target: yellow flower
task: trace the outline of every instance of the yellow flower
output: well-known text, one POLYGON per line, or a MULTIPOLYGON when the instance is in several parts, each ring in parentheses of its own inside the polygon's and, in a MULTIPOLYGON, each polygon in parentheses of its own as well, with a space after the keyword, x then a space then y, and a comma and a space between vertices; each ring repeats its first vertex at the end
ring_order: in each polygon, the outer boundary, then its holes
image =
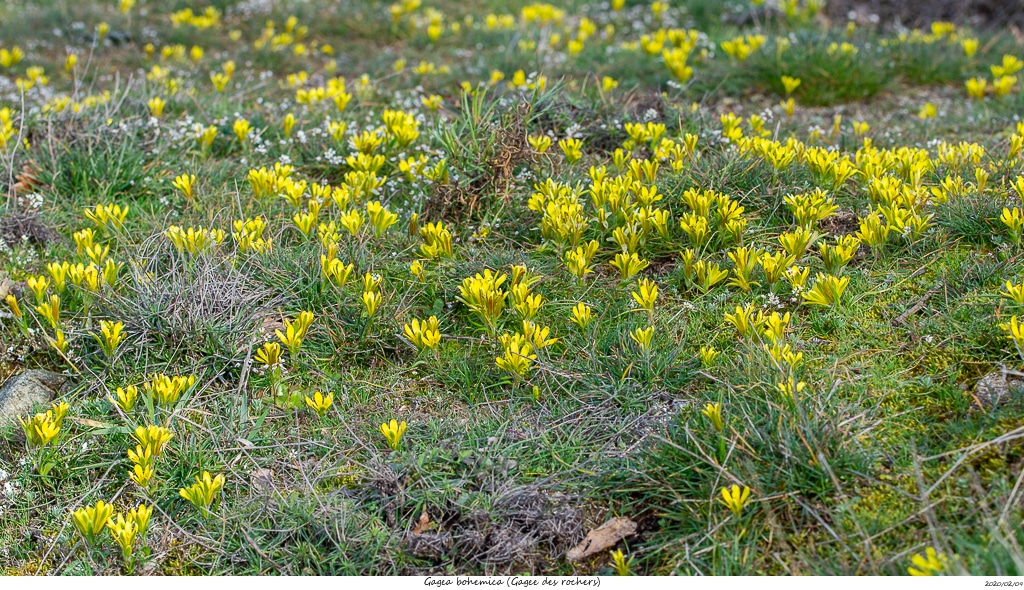
POLYGON ((72 522, 74 526, 89 544, 93 544, 97 535, 101 533, 108 524, 113 513, 113 507, 99 499, 94 506, 80 508, 72 512, 72 522))
POLYGON ((791 97, 780 103, 780 104, 787 116, 792 116, 795 108, 795 100, 791 97))
POLYGON ((933 547, 928 547, 924 554, 915 554, 911 559, 913 566, 908 568, 908 573, 912 576, 933 576, 943 574, 948 566, 948 559, 946 555, 936 551, 933 547))
POLYGON ((783 317, 777 312, 773 312, 770 316, 766 317, 762 325, 763 337, 771 343, 777 343, 783 338, 785 331, 789 325, 791 318, 791 314, 787 311, 783 317))
POLYGON ((419 230, 419 234, 424 241, 420 249, 421 253, 424 257, 432 259, 441 258, 450 258, 452 255, 452 233, 440 222, 428 223, 419 230))
POLYGON ((210 78, 211 82, 217 92, 223 92, 231 78, 229 75, 221 72, 210 72, 210 78))
MULTIPOLYGON (((676 79, 679 82, 686 83, 693 75, 693 68, 686 63, 691 54, 684 47, 674 47, 672 49, 662 49, 662 60, 665 61, 665 65, 676 79)), ((656 40, 653 44, 645 45, 644 49, 648 51, 656 50, 659 46, 656 40)))
POLYGON ((23 316, 22 312, 16 298, 13 294, 9 294, 4 298, 5 302, 11 310, 12 315, 16 318, 20 320, 23 316))
POLYGON ((777 365, 784 365, 792 368, 797 367, 803 363, 803 352, 794 352, 789 344, 782 344, 776 343, 774 344, 764 344, 765 349, 777 365))
POLYGON ((715 285, 728 277, 728 271, 723 270, 717 263, 700 260, 693 265, 693 272, 697 286, 702 292, 707 292, 715 285))
POLYGON ((882 247, 888 240, 892 229, 892 225, 883 221, 877 212, 873 212, 859 220, 859 229, 856 236, 863 243, 874 250, 882 247))
POLYGON ((118 273, 121 267, 121 265, 108 258, 104 264, 101 275, 105 283, 112 289, 116 289, 117 283, 118 273))
POLYGON ((379 307, 383 297, 380 293, 373 291, 364 291, 361 298, 363 304, 366 317, 371 318, 375 315, 379 307))
MULTIPOLYGON (((523 320, 522 325, 522 336, 529 341, 535 350, 539 350, 555 344, 558 340, 557 338, 549 338, 550 332, 550 328, 546 326, 542 326, 528 320, 523 320)), ((502 340, 503 347, 506 342, 502 340)))
POLYGON ((559 147, 562 151, 568 164, 574 164, 582 158, 582 143, 579 139, 571 138, 566 138, 558 142, 559 147))
POLYGON ((286 319, 283 321, 285 330, 276 329, 275 334, 280 341, 289 349, 290 354, 294 357, 299 353, 303 339, 303 333, 301 327, 286 319))
POLYGON ((468 306, 470 310, 478 314, 492 333, 496 327, 496 323, 504 309, 506 298, 506 292, 500 288, 507 279, 507 275, 501 273, 495 274, 489 269, 485 269, 483 274, 478 273, 473 277, 465 278, 459 288, 460 292, 458 299, 468 306))
POLYGON ((860 240, 854 236, 844 236, 837 239, 835 246, 824 243, 819 244, 819 249, 825 268, 829 273, 834 274, 840 269, 849 263, 857 251, 860 245, 860 240))
POLYGON ((781 234, 778 238, 780 244, 787 253, 797 259, 801 258, 811 244, 818 238, 818 234, 812 231, 807 227, 801 227, 793 231, 781 234))
POLYGON ((544 153, 548 151, 552 144, 552 139, 548 135, 541 134, 537 135, 528 136, 528 143, 537 153, 544 153))
POLYGON ((1022 216, 1021 209, 1017 207, 1011 209, 1004 207, 1001 214, 1000 221, 1009 229, 1013 242, 1018 245, 1021 243, 1022 231, 1024 228, 1024 216, 1022 216))
POLYGON ((100 334, 94 334, 93 336, 100 345, 104 353, 108 358, 112 357, 119 344, 124 340, 125 336, 123 332, 124 327, 122 322, 114 322, 107 320, 100 320, 100 334))
POLYGON ((126 561, 130 559, 132 554, 135 538, 138 533, 138 528, 134 519, 130 518, 126 519, 123 514, 117 514, 115 518, 109 523, 109 528, 111 536, 120 547, 122 551, 122 556, 126 561))
POLYGON ((60 310, 61 300, 58 295, 52 293, 47 302, 36 306, 36 311, 50 324, 51 328, 56 329, 60 321, 60 310))
POLYGON ((573 250, 567 250, 564 255, 564 259, 567 269, 575 276, 581 280, 588 274, 594 272, 592 267, 591 262, 599 247, 598 241, 592 240, 584 246, 580 246, 573 250))
POLYGON ((609 264, 620 271, 620 277, 623 281, 627 280, 649 266, 649 262, 641 258, 634 252, 630 254, 623 252, 619 252, 609 264))
POLYGON ((420 260, 414 260, 410 265, 410 273, 418 279, 422 280, 424 271, 424 266, 420 260))
MULTIPOLYGON (((513 306, 516 312, 523 318, 529 319, 535 316, 539 311, 543 303, 543 297, 537 292, 532 294, 522 295, 513 306)), ((512 289, 513 295, 517 290, 521 291, 525 285, 518 285, 512 289)))
POLYGON ((745 307, 736 306, 735 313, 725 313, 724 320, 728 323, 732 324, 741 337, 746 337, 753 333, 754 328, 761 324, 754 319, 754 308, 752 304, 749 304, 745 307))
POLYGON ((643 278, 638 281, 637 289, 631 293, 633 300, 643 309, 653 315, 654 304, 658 296, 658 288, 654 281, 646 278, 643 278))
POLYGON ((337 259, 329 259, 325 256, 321 254, 321 262, 322 274, 325 280, 331 282, 339 287, 344 286, 347 282, 354 270, 354 265, 350 263, 346 265, 337 259))
POLYGON ((235 135, 239 142, 240 143, 244 144, 252 128, 248 120, 239 118, 235 120, 232 128, 235 135))
POLYGON ((827 275, 819 273, 816 278, 814 283, 809 290, 800 294, 807 304, 825 306, 836 305, 840 302, 842 295, 849 283, 849 277, 836 277, 832 275, 827 275))
POLYGON ((111 204, 107 205, 102 203, 96 205, 93 209, 84 209, 84 215, 97 226, 98 229, 105 231, 112 229, 121 229, 124 221, 129 211, 129 207, 116 204, 111 204))
POLYGON ((743 61, 748 58, 751 54, 762 46, 766 40, 764 36, 759 34, 753 35, 739 36, 721 43, 721 47, 725 53, 739 61, 743 61))
POLYGON ((1019 351, 1024 351, 1024 323, 1020 323, 1017 315, 1011 316, 1011 317, 1009 322, 999 324, 1000 329, 1007 333, 1008 338, 1015 343, 1019 351))
POLYGON ((296 119, 293 113, 287 113, 282 122, 283 133, 286 138, 290 137, 292 131, 296 123, 296 119))
POLYGON ((421 133, 418 131, 419 123, 413 115, 400 110, 385 110, 382 114, 382 118, 385 128, 386 137, 396 140, 399 146, 407 146, 417 139, 421 133))
POLYGON ((343 92, 339 92, 339 93, 331 97, 333 102, 339 113, 344 111, 349 103, 352 97, 351 93, 343 92))
POLYGON ((162 406, 170 406, 176 403, 182 394, 196 383, 196 378, 194 375, 186 377, 182 376, 175 376, 173 377, 162 374, 154 374, 151 379, 144 383, 144 388, 150 398, 158 404, 162 406))
POLYGON ((95 231, 91 228, 87 228, 73 233, 73 237, 77 250, 80 255, 84 254, 87 249, 91 249, 93 245, 95 237, 95 231))
POLYGON ((785 93, 788 95, 792 94, 800 85, 802 81, 801 79, 783 75, 781 78, 781 81, 783 85, 785 93))
POLYGON ((363 291, 378 293, 382 277, 377 274, 367 272, 363 278, 363 291))
POLYGON ((26 420, 19 417, 19 421, 25 433, 28 446, 36 448, 45 446, 58 437, 60 431, 64 414, 67 410, 67 403, 55 404, 55 405, 45 413, 38 413, 26 420))
POLYGON ((53 280, 56 291, 63 292, 66 286, 66 280, 70 267, 70 263, 66 262, 58 263, 55 262, 47 264, 47 270, 53 280))
POLYGON ((788 380, 777 384, 777 389, 785 400, 794 400, 796 396, 800 394, 806 387, 806 383, 797 381, 791 376, 788 380))
POLYGON ((918 112, 917 117, 923 120, 926 120, 934 118, 937 116, 937 108, 932 103, 928 102, 923 105, 918 112))
POLYGON ((718 500, 721 502, 733 512, 735 516, 739 517, 748 501, 751 493, 749 488, 745 486, 741 489, 739 485, 734 484, 730 487, 726 487, 721 490, 721 498, 718 500))
POLYGON ((312 398, 308 396, 305 397, 305 402, 308 407, 318 414, 322 418, 333 403, 334 397, 333 392, 329 392, 325 397, 321 392, 317 391, 312 398))
POLYGON ((55 332, 55 336, 53 339, 47 338, 48 343, 55 349, 63 355, 67 353, 69 345, 62 330, 56 328, 55 332))
POLYGON ((612 558, 614 567, 618 576, 629 576, 634 559, 632 556, 627 560, 621 550, 615 550, 610 553, 612 558))
POLYGON ((110 247, 106 245, 94 244, 84 249, 84 254, 89 258, 92 263, 97 265, 102 263, 106 258, 110 251, 110 247))
POLYGON ((153 447, 149 445, 137 445, 134 450, 129 449, 127 453, 129 460, 133 463, 132 468, 129 472, 130 479, 139 486, 143 488, 148 488, 155 474, 155 459, 157 455, 153 451, 153 447))
POLYGON ((340 216, 339 220, 340 224, 353 236, 357 235, 364 222, 364 217, 357 209, 352 209, 340 216))
POLYGON ((1024 305, 1024 283, 1016 285, 1009 281, 1007 281, 1005 285, 1006 291, 999 292, 1002 295, 1010 299, 1019 305, 1024 305))
POLYGON ((108 396, 109 401, 121 409, 124 413, 130 413, 134 408, 138 398, 138 388, 134 385, 128 385, 127 388, 118 387, 116 390, 116 397, 108 396))
POLYGON ((1007 54, 1003 56, 1001 64, 989 66, 994 78, 997 78, 1012 75, 1024 67, 1024 63, 1015 56, 1013 55, 1007 54))
POLYGON ((204 516, 208 516, 210 507, 223 487, 225 482, 225 478, 223 474, 219 474, 214 477, 208 471, 204 471, 201 477, 196 475, 196 482, 190 486, 179 490, 179 495, 187 500, 197 508, 199 508, 204 516))
POLYGON ((506 335, 502 337, 503 355, 495 359, 496 366, 518 378, 522 378, 526 376, 537 356, 534 352, 533 344, 523 335, 518 333, 510 336, 506 335))
POLYGON ((724 427, 724 422, 721 413, 721 403, 715 402, 717 403, 707 403, 704 407, 701 412, 711 423, 714 428, 717 432, 721 432, 724 427))
POLYGON ((149 522, 153 512, 153 508, 140 503, 136 508, 127 512, 126 517, 134 522, 136 526, 139 535, 144 536, 148 530, 149 522))
POLYGON ((167 442, 173 437, 173 433, 169 430, 160 426, 151 425, 149 426, 138 426, 133 433, 134 437, 142 447, 147 448, 153 456, 159 456, 167 442))
POLYGON ((300 312, 296 317, 295 323, 300 331, 301 336, 305 337, 315 318, 314 314, 311 311, 305 310, 300 312))
POLYGON ((313 228, 317 221, 317 217, 311 212, 306 212, 302 213, 296 213, 293 217, 293 221, 297 229, 304 235, 308 237, 311 235, 313 228))
POLYGON ((174 178, 174 179, 171 185, 178 189, 178 192, 182 194, 186 201, 190 201, 193 196, 193 188, 196 184, 196 174, 182 174, 174 178))
POLYGON ((979 40, 975 38, 965 38, 960 41, 962 47, 966 56, 970 58, 976 54, 979 44, 979 40))
POLYGON ((49 286, 49 280, 44 276, 40 276, 36 277, 29 277, 26 282, 27 285, 33 294, 37 304, 41 304, 45 298, 45 293, 49 286))
POLYGON ((382 423, 379 428, 389 445, 391 449, 396 451, 400 448, 401 440, 407 429, 407 425, 404 420, 399 422, 393 419, 388 422, 382 423))
POLYGON ((441 340, 441 334, 439 328, 439 322, 436 316, 430 316, 427 320, 423 321, 414 318, 411 324, 405 324, 404 329, 405 334, 418 350, 429 349, 435 348, 441 340))
POLYGON ((579 326, 581 330, 585 330, 591 321, 592 317, 592 308, 584 303, 578 303, 572 308, 570 320, 579 326))
POLYGON ((630 338, 637 344, 641 353, 646 354, 650 351, 654 333, 654 326, 650 326, 645 329, 643 328, 636 328, 629 333, 630 338))
POLYGON ((1012 91, 1018 80, 1016 76, 1002 76, 994 79, 992 85, 993 93, 997 96, 1006 96, 1012 91))
POLYGON ((720 354, 720 352, 711 346, 701 346, 697 355, 703 367, 707 368, 713 365, 715 361, 720 354))
POLYGON ((203 128, 196 135, 198 145, 203 152, 206 152, 212 145, 217 133, 217 128, 214 126, 210 126, 203 128))
POLYGON ((379 237, 389 228, 398 221, 398 216, 387 209, 378 201, 372 201, 367 203, 366 208, 370 223, 374 227, 376 236, 379 237))
POLYGON ((24 52, 17 46, 13 46, 10 50, 6 49, 0 49, 0 67, 9 68, 20 62, 24 56, 24 52))
POLYGON ((271 367, 279 365, 281 362, 281 349, 280 344, 273 342, 265 342, 255 354, 256 361, 267 367, 271 367))
POLYGON ((442 96, 434 94, 436 95, 425 96, 421 100, 422 104, 427 108, 432 111, 437 111, 440 107, 442 103, 442 96))
POLYGON ((988 88, 988 83, 986 78, 982 77, 975 77, 967 80, 965 83, 969 98, 980 99, 984 98, 988 88))

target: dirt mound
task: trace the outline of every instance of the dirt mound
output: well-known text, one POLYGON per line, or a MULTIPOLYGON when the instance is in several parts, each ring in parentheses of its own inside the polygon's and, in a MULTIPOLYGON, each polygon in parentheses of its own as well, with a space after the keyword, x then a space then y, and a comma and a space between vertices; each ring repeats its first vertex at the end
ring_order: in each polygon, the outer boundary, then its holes
POLYGON ((838 22, 843 21, 853 16, 855 20, 877 22, 885 26, 923 27, 934 21, 949 21, 961 24, 986 27, 1005 27, 1011 25, 1024 28, 1024 0, 829 0, 826 10, 829 17, 838 22))
POLYGON ((26 240, 40 247, 44 247, 53 242, 61 239, 60 235, 53 229, 44 223, 40 216, 36 213, 24 213, 15 211, 4 215, 0 215, 0 240, 5 241, 9 247, 26 240))

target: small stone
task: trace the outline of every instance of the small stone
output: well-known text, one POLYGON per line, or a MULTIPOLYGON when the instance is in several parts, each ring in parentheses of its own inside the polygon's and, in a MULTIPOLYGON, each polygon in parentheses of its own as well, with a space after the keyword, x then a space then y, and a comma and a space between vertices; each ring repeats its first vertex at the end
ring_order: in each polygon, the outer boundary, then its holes
POLYGON ((578 562, 612 547, 624 538, 634 535, 637 530, 637 524, 629 518, 623 517, 616 517, 606 522, 599 527, 590 531, 581 543, 567 552, 566 557, 570 562, 578 562))
POLYGON ((974 390, 974 398, 983 410, 995 409, 1000 403, 1007 401, 1012 394, 1021 394, 1024 390, 1024 380, 1008 374, 1002 370, 998 370, 985 375, 977 381, 974 390))
POLYGON ((250 473, 252 489, 259 493, 266 493, 273 490, 275 477, 275 473, 271 469, 263 468, 259 468, 250 473))
POLYGON ((58 392, 67 380, 66 376, 43 370, 29 370, 8 378, 0 388, 0 424, 16 422, 19 416, 23 417, 29 415, 35 407, 49 403, 58 392))
POLYGON ((453 537, 449 532, 414 534, 410 532, 405 541, 410 552, 415 556, 422 559, 440 559, 452 549, 453 543, 453 537))

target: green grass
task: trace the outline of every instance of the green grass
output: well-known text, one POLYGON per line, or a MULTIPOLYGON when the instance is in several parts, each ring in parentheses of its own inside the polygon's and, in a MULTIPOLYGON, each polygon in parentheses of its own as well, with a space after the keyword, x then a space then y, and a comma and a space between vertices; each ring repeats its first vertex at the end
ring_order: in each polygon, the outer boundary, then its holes
MULTIPOLYGON (((947 574, 1020 575, 1024 568, 1018 479, 1024 462, 1020 395, 979 408, 973 384, 995 370, 1021 370, 1021 359, 1000 325, 1021 310, 1000 291, 1021 280, 1024 261, 1000 215, 1021 202, 1011 185, 1022 171, 1020 157, 1007 156, 1022 93, 968 100, 963 82, 1022 49, 1008 32, 963 30, 941 38, 864 27, 823 29, 802 18, 739 19, 749 5, 688 0, 655 17, 648 3, 628 1, 619 13, 592 2, 562 2, 562 22, 524 23, 524 2, 434 2, 446 31, 432 41, 427 6, 396 20, 377 2, 285 4, 253 15, 224 0, 220 27, 171 26, 168 14, 185 3, 120 14, 110 3, 40 2, 0 6, 0 48, 26 48, 25 60, 0 73, 13 79, 41 65, 50 79, 45 92, 0 93, 27 142, 1 150, 0 185, 10 196, 0 214, 0 290, 9 282, 31 331, 0 310, 0 380, 30 367, 66 372, 72 384, 59 396, 71 409, 51 450, 59 460, 42 476, 19 425, 0 426, 0 566, 5 574, 123 574, 129 571, 107 532, 89 549, 72 526, 69 512, 102 499, 124 511, 142 502, 155 508, 148 536, 136 542, 136 574, 612 574, 607 550, 579 564, 566 561, 565 552, 608 518, 625 515, 638 523, 638 534, 618 543, 638 574, 905 575, 913 557, 931 547, 948 557, 947 574), (774 252, 795 223, 785 199, 827 184, 801 159, 781 169, 721 138, 726 113, 741 117, 744 136, 752 136, 750 115, 763 114, 765 138, 836 148, 863 168, 865 140, 897 158, 908 149, 926 149, 932 165, 920 170, 917 212, 930 222, 921 236, 893 234, 875 251, 863 245, 838 274, 850 280, 839 306, 809 306, 785 278, 770 286, 761 266, 748 293, 723 281, 704 292, 687 278, 680 252, 693 244, 679 222, 691 211, 682 198, 690 188, 727 194, 743 208, 743 246, 774 252), (350 138, 380 126, 385 108, 418 116, 420 135, 407 146, 390 139, 378 149, 387 183, 359 204, 379 199, 398 219, 387 233, 336 231, 337 258, 354 269, 344 286, 324 284, 320 260, 328 246, 294 226, 295 208, 282 198, 253 194, 248 171, 290 161, 295 180, 353 186, 350 138), (512 275, 516 264, 526 266, 544 303, 532 320, 556 337, 520 379, 496 366, 503 350, 497 336, 524 330, 510 296, 493 332, 460 298, 461 281, 487 269, 512 275), (630 173, 613 162, 629 136, 624 123, 664 124, 664 138, 697 137, 697 153, 675 169, 657 145, 632 146, 634 159, 659 161, 654 208, 670 215, 662 236, 632 210, 598 212, 588 191, 600 166, 610 180, 630 173), (122 227, 95 232, 119 266, 114 287, 69 286, 61 295, 61 323, 69 353, 58 355, 27 282, 52 262, 89 263, 72 236, 91 225, 83 210, 107 202, 131 208, 122 227), (577 192, 584 224, 578 242, 598 241, 592 272, 581 281, 566 270, 566 244, 542 236, 543 213, 530 208, 531 197, 549 179, 577 192), (630 46, 670 21, 700 29, 689 82, 674 84, 660 56, 630 46), (741 337, 724 316, 744 307, 791 317, 782 341, 803 359, 789 368, 770 358, 763 333, 741 337), (296 356, 284 351, 283 395, 274 397, 272 374, 255 359, 258 348, 304 310, 316 316, 296 356), (157 462, 155 485, 145 491, 128 479, 134 428, 163 424, 175 435, 157 462), (307 90, 342 75, 353 98, 341 114, 330 101, 300 105, 286 75, 308 73, 307 90), (177 251, 165 234, 170 225, 224 229, 224 244, 196 256, 177 251), (155 407, 141 385, 156 373, 197 376, 197 384, 170 407, 155 407), (626 282, 611 264, 631 215, 648 267, 626 282), (178 494, 205 471, 226 476, 208 519, 178 494), (242 252, 232 235, 234 221, 259 216, 267 222, 268 252, 242 252), (428 260, 417 230, 440 221, 453 233, 453 257, 428 260), (302 46, 254 47, 269 19, 281 34, 290 15, 306 28, 302 46), (436 350, 416 351, 403 326, 436 315, 444 337, 436 350), (976 161, 954 165, 940 158, 937 142, 975 142, 985 149, 976 161), (766 35, 766 44, 743 61, 725 55, 721 42, 754 32, 766 35), (95 337, 103 320, 122 323, 127 337, 108 360, 95 337), (445 160, 447 181, 403 172, 398 162, 421 154, 430 168, 445 160), (368 319, 361 298, 364 274, 380 275, 381 309, 368 319), (640 277, 653 280, 660 290, 652 314, 638 308, 631 294, 640 277), (736 516, 718 498, 733 483, 752 489, 750 503, 736 516), (107 396, 135 384, 143 398, 132 412, 117 411, 107 396), (398 450, 390 449, 377 426, 394 418, 409 425, 398 450), (800 77, 792 117, 784 113, 781 75, 800 77), (584 144, 582 161, 570 165, 557 143, 572 133, 584 144), (208 77, 230 59, 237 69, 225 92, 216 92, 208 77), (303 399, 318 391, 336 396, 323 418, 308 410, 303 399), (579 53, 567 50, 584 16, 594 27, 579 53), (542 88, 513 88, 515 71, 547 77, 542 88), (591 306, 594 320, 583 330, 569 319, 578 302, 591 306), (209 150, 197 146, 193 123, 218 129, 209 150), (198 179, 190 202, 171 183, 184 172, 198 179), (241 116, 261 139, 238 142, 232 124, 241 116), (957 174, 965 189, 944 199, 931 193, 957 174), (82 109, 42 110, 50 96, 67 96, 82 109), (719 433, 701 411, 720 402, 725 424, 719 433), (545 133, 554 140, 547 153, 535 153, 526 139, 545 133), (489 28, 489 13, 516 15, 510 29, 489 28), (644 353, 629 334, 652 327, 652 347, 644 353), (147 103, 155 95, 168 99, 162 116, 153 123, 147 103), (80 56, 73 74, 63 70, 66 43, 80 56), (94 43, 100 21, 122 42, 94 43), (327 123, 342 120, 349 128, 341 142, 331 137, 327 123), (790 376, 804 387, 792 399, 779 392, 790 376), (966 57, 959 39, 978 36, 976 56, 966 57), (161 58, 163 47, 183 45, 184 60, 161 58), (927 101, 941 113, 928 121, 915 116, 927 101), (697 354, 708 345, 721 354, 705 366, 697 354), (145 80, 156 64, 168 68, 167 80, 145 80), (449 72, 415 74, 421 59, 449 72), (978 189, 974 166, 989 170, 988 186, 978 189), (422 104, 433 93, 443 100, 437 112, 422 104), (197 64, 186 56, 196 44, 205 50, 197 64), (288 113, 298 121, 289 136, 282 127, 288 113), (615 78, 618 88, 601 90, 602 76, 615 78), (870 125, 863 138, 852 130, 853 121, 870 125), (62 29, 60 41, 33 32, 62 29)), ((855 233, 872 207, 860 173, 831 191, 838 212, 814 226, 815 242, 795 264, 808 270, 808 289, 824 269, 818 246, 855 233)), ((730 239, 720 230, 698 249, 700 258, 732 273, 730 239)), ((318 221, 339 223, 341 212, 327 199, 318 221)), ((911 181, 898 163, 883 175, 911 181)))

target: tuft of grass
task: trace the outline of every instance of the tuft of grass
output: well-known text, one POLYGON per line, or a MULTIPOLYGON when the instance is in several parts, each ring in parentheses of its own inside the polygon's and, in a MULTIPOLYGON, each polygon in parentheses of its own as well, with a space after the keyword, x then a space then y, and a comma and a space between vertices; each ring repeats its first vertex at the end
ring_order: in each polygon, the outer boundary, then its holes
POLYGON ((882 50, 873 44, 865 43, 850 44, 853 52, 845 51, 841 44, 849 42, 845 38, 826 34, 813 36, 807 35, 797 37, 798 41, 783 50, 778 47, 766 47, 748 59, 747 74, 751 84, 779 95, 785 95, 781 77, 788 76, 801 79, 801 84, 793 93, 799 104, 822 106, 869 99, 879 94, 891 83, 893 72, 882 50))

